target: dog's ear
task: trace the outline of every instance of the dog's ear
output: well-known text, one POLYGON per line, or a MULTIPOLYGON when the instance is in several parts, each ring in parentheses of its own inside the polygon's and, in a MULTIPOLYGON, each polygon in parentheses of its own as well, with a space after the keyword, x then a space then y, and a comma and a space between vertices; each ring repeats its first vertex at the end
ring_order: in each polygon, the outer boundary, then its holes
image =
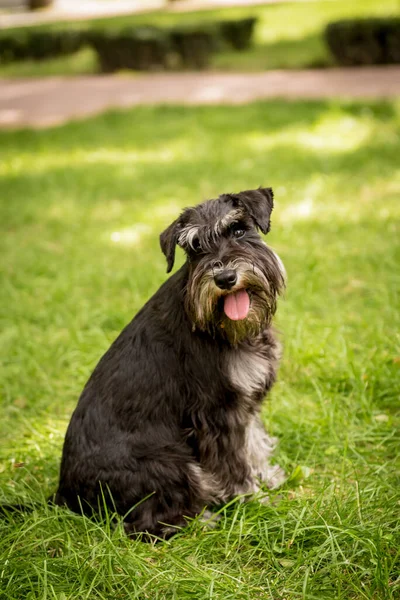
POLYGON ((171 271, 173 267, 175 258, 175 248, 177 244, 180 231, 181 231, 181 225, 178 218, 164 231, 160 234, 160 243, 161 249, 167 259, 167 274, 171 271))
POLYGON ((237 194, 232 195, 251 217, 254 221, 257 227, 265 234, 270 231, 270 216, 273 209, 273 192, 272 188, 260 188, 260 189, 243 191, 237 194))

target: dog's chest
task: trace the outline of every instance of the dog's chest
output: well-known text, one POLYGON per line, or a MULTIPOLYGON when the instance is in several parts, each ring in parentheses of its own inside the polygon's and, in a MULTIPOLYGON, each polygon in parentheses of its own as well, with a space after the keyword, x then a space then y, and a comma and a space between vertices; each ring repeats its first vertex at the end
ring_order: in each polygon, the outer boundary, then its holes
POLYGON ((226 361, 227 374, 231 384, 237 391, 246 396, 251 396, 255 393, 265 392, 266 383, 270 376, 272 366, 271 361, 262 348, 249 347, 232 349, 227 356, 226 361))

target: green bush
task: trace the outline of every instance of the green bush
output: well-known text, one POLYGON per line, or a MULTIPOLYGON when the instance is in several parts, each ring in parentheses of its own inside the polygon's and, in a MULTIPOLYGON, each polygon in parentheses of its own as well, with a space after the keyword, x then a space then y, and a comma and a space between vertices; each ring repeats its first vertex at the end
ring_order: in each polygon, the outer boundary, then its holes
POLYGON ((358 19, 338 21, 329 24, 325 31, 325 39, 330 50, 338 64, 347 66, 400 63, 400 18, 372 18, 370 19, 358 19))
POLYGON ((251 41, 257 19, 253 17, 234 21, 233 20, 221 22, 219 25, 221 35, 224 40, 225 41, 236 50, 243 50, 247 48, 251 45, 251 41))
POLYGON ((181 67, 204 68, 208 65, 213 45, 211 34, 199 28, 175 28, 170 30, 158 29, 154 27, 142 27, 136 28, 124 29, 118 32, 114 31, 110 32, 106 30, 95 31, 87 35, 89 42, 98 54, 101 72, 112 72, 122 69, 146 70, 175 67, 181 67))
POLYGON ((4 63, 29 59, 42 60, 73 53, 79 50, 86 42, 85 33, 78 31, 50 31, 30 30, 28 28, 15 32, 9 32, 5 31, 0 33, 0 62, 4 63))
POLYGON ((88 40, 98 54, 101 72, 112 72, 121 69, 147 70, 163 68, 189 68, 202 69, 208 66, 212 52, 216 47, 217 28, 213 26, 187 26, 168 29, 160 29, 153 27, 139 27, 110 32, 106 30, 98 30, 88 35, 88 40))
POLYGON ((43 60, 74 53, 87 44, 91 45, 98 55, 101 72, 114 72, 121 69, 146 70, 165 68, 188 68, 203 69, 209 65, 211 54, 226 43, 239 50, 249 46, 256 18, 237 21, 205 23, 168 28, 159 28, 147 26, 117 29, 61 30, 37 30, 28 28, 12 32, 0 33, 0 62, 4 63, 29 59, 43 60))
POLYGON ((149 27, 124 29, 118 32, 104 30, 91 32, 87 37, 89 42, 97 52, 101 71, 106 73, 113 72, 121 69, 148 70, 155 68, 166 67, 169 45, 168 36, 161 30, 149 27))
POLYGON ((169 34, 171 43, 171 48, 178 55, 181 66, 189 68, 201 69, 206 68, 209 64, 212 53, 216 46, 215 39, 215 30, 209 29, 201 27, 193 27, 177 28, 170 30, 169 34))

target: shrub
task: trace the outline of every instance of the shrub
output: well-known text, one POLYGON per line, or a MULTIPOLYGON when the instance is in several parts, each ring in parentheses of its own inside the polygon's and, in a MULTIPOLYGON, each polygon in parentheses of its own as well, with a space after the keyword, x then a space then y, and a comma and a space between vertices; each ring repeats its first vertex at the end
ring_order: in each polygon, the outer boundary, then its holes
POLYGON ((85 37, 84 32, 74 31, 46 31, 25 29, 15 32, 9 32, 5 31, 0 34, 0 62, 8 62, 28 59, 43 60, 62 55, 70 54, 80 49, 85 43, 85 37))
POLYGON ((330 50, 338 63, 346 66, 400 63, 400 18, 372 18, 370 19, 358 19, 338 21, 329 24, 325 31, 325 39, 330 50))
POLYGON ((221 35, 224 40, 225 41, 236 50, 244 50, 250 46, 252 37, 257 19, 253 17, 234 21, 224 21, 219 24, 221 35))
POLYGON ((81 48, 85 43, 85 37, 83 32, 76 31, 70 30, 72 31, 56 31, 50 32, 40 31, 32 32, 30 39, 32 57, 39 60, 51 57, 70 54, 75 52, 81 48))
POLYGON ((97 52, 102 72, 112 72, 122 69, 147 70, 159 68, 173 68, 178 67, 202 69, 208 66, 212 52, 225 42, 239 50, 249 46, 256 19, 251 18, 238 21, 188 25, 166 29, 146 26, 119 29, 67 30, 37 30, 28 28, 10 32, 0 33, 0 63, 30 59, 42 60, 73 53, 86 44, 90 44, 97 52))
POLYGON ((168 39, 164 32, 158 29, 149 27, 122 29, 121 32, 95 31, 87 35, 88 40, 98 54, 100 66, 102 72, 112 72, 122 69, 147 70, 159 67, 165 67, 167 58, 169 44, 168 39))
POLYGON ((133 28, 110 32, 103 30, 95 31, 88 35, 88 40, 98 54, 101 72, 112 72, 121 69, 148 70, 159 68, 182 67, 187 67, 199 69, 205 68, 209 63, 210 56, 214 45, 212 32, 202 27, 192 27, 188 26, 183 28, 159 29, 152 27, 133 28))
POLYGON ((201 69, 205 68, 209 65, 211 54, 215 46, 214 39, 215 31, 201 27, 193 27, 177 28, 170 30, 169 35, 171 43, 171 49, 175 51, 179 57, 182 66, 190 68, 201 69))

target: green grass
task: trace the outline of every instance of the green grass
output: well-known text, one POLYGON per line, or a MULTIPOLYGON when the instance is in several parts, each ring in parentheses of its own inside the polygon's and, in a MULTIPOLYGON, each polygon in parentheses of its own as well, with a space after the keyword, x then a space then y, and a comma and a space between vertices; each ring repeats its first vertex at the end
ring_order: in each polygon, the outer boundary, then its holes
MULTIPOLYGON (((305 2, 271 4, 244 8, 231 8, 209 11, 182 13, 155 12, 150 14, 141 14, 90 21, 90 27, 118 27, 128 25, 154 24, 160 26, 167 26, 179 23, 204 21, 229 18, 239 18, 251 15, 257 16, 259 20, 256 29, 254 47, 244 52, 233 52, 225 50, 215 55, 211 67, 216 70, 254 71, 281 68, 299 68, 332 66, 333 62, 325 45, 322 34, 325 27, 332 20, 357 16, 388 15, 398 13, 400 7, 399 0, 359 0, 351 2, 347 0, 314 0, 305 2)), ((28 61, 0 66, 0 76, 15 77, 94 73, 99 69, 95 52, 85 49, 75 55, 42 62, 28 61)), ((88 22, 81 22, 45 25, 37 28, 73 27, 77 28, 88 27, 88 22)))
POLYGON ((0 281, 2 418, 0 422, 0 501, 36 501, 44 504, 29 515, 0 522, 0 600, 153 599, 284 600, 394 600, 399 597, 400 579, 398 398, 400 375, 400 270, 399 199, 400 103, 273 102, 242 107, 142 108, 48 130, 1 132, 0 207, 2 272, 0 281), (255 502, 227 506, 216 529, 208 530, 197 521, 171 541, 153 546, 127 540, 119 528, 113 529, 45 505, 42 501, 55 490, 63 436, 80 391, 99 358, 126 323, 165 279, 165 260, 158 247, 158 234, 183 207, 224 192, 252 188, 261 184, 274 186, 276 197, 272 231, 267 239, 283 258, 289 277, 287 292, 278 309, 277 323, 285 346, 279 380, 263 413, 267 429, 281 439, 276 459, 294 477, 267 507, 255 502))

